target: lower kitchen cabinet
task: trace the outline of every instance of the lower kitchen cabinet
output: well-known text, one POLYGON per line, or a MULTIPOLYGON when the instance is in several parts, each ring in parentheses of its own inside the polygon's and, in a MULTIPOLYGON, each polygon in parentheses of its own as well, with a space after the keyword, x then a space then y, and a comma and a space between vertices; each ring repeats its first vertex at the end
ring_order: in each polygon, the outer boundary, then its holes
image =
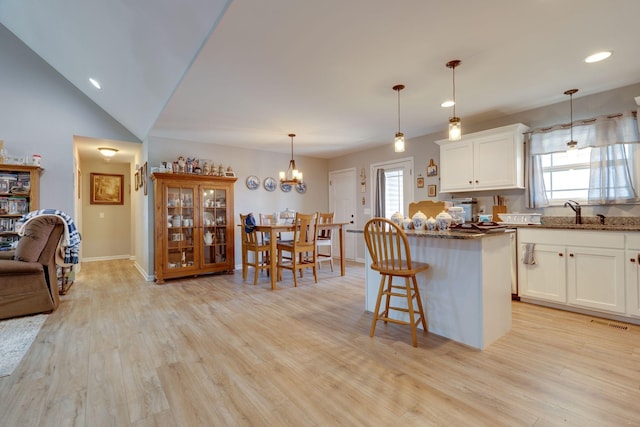
POLYGON ((518 263, 519 296, 525 300, 532 299, 614 314, 623 315, 627 312, 627 306, 625 292, 625 233, 598 231, 537 229, 521 227, 518 231, 518 263), (524 264, 525 250, 528 244, 533 244, 533 257, 536 264, 524 264))
POLYGON ((525 264, 521 261, 524 259, 524 246, 528 243, 535 243, 530 241, 535 239, 528 239, 527 243, 520 243, 518 250, 520 263, 518 267, 518 282, 519 296, 531 297, 544 300, 562 303, 567 303, 566 288, 566 276, 565 247, 556 245, 535 244, 533 257, 536 264, 525 264))
POLYGON ((640 233, 630 233, 627 237, 627 249, 625 253, 627 299, 626 304, 627 312, 629 316, 640 318, 640 233))

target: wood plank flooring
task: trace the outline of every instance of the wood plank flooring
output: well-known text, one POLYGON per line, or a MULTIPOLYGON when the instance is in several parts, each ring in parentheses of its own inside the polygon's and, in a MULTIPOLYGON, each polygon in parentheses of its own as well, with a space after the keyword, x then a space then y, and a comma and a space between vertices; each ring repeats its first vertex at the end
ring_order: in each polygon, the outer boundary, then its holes
POLYGON ((242 281, 241 273, 172 280, 161 286, 143 281, 129 261, 85 263, 70 292, 62 298, 61 307, 49 317, 25 359, 12 376, 0 378, 0 424, 4 426, 334 426, 611 426, 640 425, 640 327, 632 325, 625 331, 592 321, 592 317, 513 302, 513 331, 481 352, 432 334, 419 333, 419 348, 412 348, 409 327, 379 324, 374 339, 368 336, 371 314, 364 311, 364 270, 362 265, 350 263, 345 278, 321 268, 318 285, 308 273, 294 289, 288 276, 275 292, 270 290, 268 277, 262 273, 257 287, 242 281))

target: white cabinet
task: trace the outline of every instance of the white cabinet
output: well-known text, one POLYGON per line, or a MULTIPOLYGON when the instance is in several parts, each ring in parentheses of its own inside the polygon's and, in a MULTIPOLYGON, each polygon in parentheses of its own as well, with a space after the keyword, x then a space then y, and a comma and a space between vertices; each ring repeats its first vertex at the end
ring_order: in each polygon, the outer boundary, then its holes
POLYGON ((523 134, 529 128, 521 123, 498 128, 465 135, 460 141, 441 140, 436 142, 440 147, 441 179, 441 191, 446 192, 524 188, 524 173, 523 134))
POLYGON ((518 254, 518 258, 520 262, 518 270, 518 282, 519 296, 531 297, 543 300, 562 303, 566 303, 566 276, 565 247, 556 245, 534 244, 534 256, 535 264, 523 264, 523 259, 526 245, 533 242, 529 241, 525 243, 519 243, 518 254))
POLYGON ((570 305, 620 314, 624 314, 626 310, 625 303, 624 249, 612 249, 577 247, 568 246, 567 251, 567 301, 570 305))
POLYGON ((627 237, 627 243, 625 255, 626 271, 627 304, 626 304, 628 316, 640 317, 640 233, 630 233, 627 237))
POLYGON ((627 310, 625 299, 625 233, 598 231, 537 229, 520 228, 518 232, 518 265, 519 297, 529 298, 615 314, 625 314, 627 310), (535 264, 524 264, 524 254, 527 244, 533 244, 535 264))

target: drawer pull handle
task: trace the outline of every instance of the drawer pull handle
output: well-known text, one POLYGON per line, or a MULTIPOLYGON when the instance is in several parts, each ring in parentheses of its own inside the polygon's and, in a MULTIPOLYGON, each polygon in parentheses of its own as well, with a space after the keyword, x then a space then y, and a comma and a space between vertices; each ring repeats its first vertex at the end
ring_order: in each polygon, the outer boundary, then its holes
POLYGON ((569 254, 570 257, 574 257, 574 254, 572 253, 569 254))
POLYGON ((634 258, 630 258, 630 262, 632 263, 636 263, 636 259, 634 258))
POLYGON ((558 256, 563 257, 563 253, 558 253, 558 256))

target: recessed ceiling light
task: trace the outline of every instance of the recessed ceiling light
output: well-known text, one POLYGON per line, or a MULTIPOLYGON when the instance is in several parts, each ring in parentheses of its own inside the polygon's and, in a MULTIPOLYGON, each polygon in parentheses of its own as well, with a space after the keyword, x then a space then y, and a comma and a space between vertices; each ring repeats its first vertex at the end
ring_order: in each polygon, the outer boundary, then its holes
POLYGON ((456 104, 455 103, 455 102, 451 100, 446 100, 448 101, 444 101, 441 105, 441 107, 448 108, 446 107, 451 107, 456 104))
POLYGON ((603 52, 598 52, 587 57, 585 60, 586 63, 592 63, 601 61, 608 58, 612 55, 612 51, 601 51, 603 52))
POLYGON ((92 78, 89 78, 90 83, 97 89, 100 90, 101 88, 101 87, 100 83, 96 80, 92 78))

